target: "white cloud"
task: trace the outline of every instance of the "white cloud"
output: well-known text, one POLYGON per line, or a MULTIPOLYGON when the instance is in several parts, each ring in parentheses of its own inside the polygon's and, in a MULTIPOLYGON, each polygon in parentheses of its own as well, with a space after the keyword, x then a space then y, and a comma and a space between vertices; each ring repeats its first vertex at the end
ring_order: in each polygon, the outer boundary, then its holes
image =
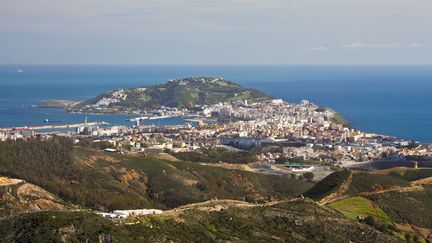
POLYGON ((386 43, 371 43, 357 42, 353 42, 355 43, 350 43, 342 45, 341 44, 341 48, 350 49, 364 49, 369 48, 367 49, 378 48, 383 48, 381 49, 388 48, 401 48, 399 49, 406 48, 421 48, 425 46, 423 45, 418 43, 414 43, 406 44, 398 42, 386 43))
POLYGON ((415 43, 410 43, 409 46, 411 48, 421 48, 425 46, 423 44, 415 43))
POLYGON ((306 51, 311 52, 318 52, 325 51, 329 50, 329 48, 324 46, 318 46, 314 47, 309 47, 305 49, 306 51))

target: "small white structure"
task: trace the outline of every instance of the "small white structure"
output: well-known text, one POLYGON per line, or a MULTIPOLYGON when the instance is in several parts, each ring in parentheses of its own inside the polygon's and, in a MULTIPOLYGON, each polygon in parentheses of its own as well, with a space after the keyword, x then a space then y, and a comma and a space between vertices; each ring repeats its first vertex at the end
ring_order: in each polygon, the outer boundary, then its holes
POLYGON ((107 152, 117 152, 117 149, 109 148, 105 148, 104 151, 107 152))
POLYGON ((164 211, 156 209, 155 209, 137 209, 133 210, 116 210, 111 213, 114 215, 116 215, 117 218, 126 218, 129 216, 149 215, 156 214, 160 214, 164 211))
POLYGON ((314 170, 316 168, 313 166, 309 166, 311 167, 301 168, 293 168, 292 171, 295 172, 309 172, 314 170))

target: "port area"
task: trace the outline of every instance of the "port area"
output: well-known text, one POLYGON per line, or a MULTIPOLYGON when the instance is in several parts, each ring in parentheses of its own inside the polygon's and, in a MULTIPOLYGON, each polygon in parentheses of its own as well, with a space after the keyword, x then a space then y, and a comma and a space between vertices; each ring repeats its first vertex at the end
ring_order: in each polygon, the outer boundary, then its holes
POLYGON ((76 128, 81 127, 94 126, 109 125, 108 123, 104 122, 90 122, 92 123, 88 123, 68 124, 49 125, 41 126, 32 126, 16 127, 0 128, 0 131, 8 132, 9 131, 26 131, 26 130, 30 131, 39 130, 58 129, 76 128))

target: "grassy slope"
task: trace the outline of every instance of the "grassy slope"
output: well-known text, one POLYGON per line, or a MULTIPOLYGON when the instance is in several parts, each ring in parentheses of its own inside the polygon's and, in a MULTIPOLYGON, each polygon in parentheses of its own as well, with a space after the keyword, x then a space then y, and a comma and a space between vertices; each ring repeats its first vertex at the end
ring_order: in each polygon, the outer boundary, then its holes
MULTIPOLYGON (((429 171, 424 170, 398 169, 387 174, 370 174, 362 172, 358 172, 354 173, 352 180, 347 190, 340 196, 340 200, 327 205, 339 211, 344 215, 350 218, 372 216, 384 223, 391 223, 410 224, 418 227, 427 228, 432 228, 432 210, 429 203, 432 202, 432 186, 428 185, 423 185, 423 187, 412 187, 408 180, 415 180, 419 178, 423 178, 429 176, 429 171)), ((304 194, 315 199, 320 199, 336 191, 343 182, 346 177, 343 172, 336 172, 318 183, 304 194)))
POLYGON ((79 241, 87 240, 96 241, 100 236, 106 238, 110 236, 116 242, 213 242, 217 241, 240 242, 344 242, 350 240, 356 242, 397 242, 397 240, 381 233, 368 226, 343 217, 328 208, 319 206, 313 202, 303 200, 291 202, 283 202, 270 206, 251 206, 221 202, 215 203, 208 203, 198 206, 180 210, 172 214, 151 216, 142 216, 134 220, 129 220, 135 224, 125 224, 115 225, 104 219, 95 215, 81 212, 69 213, 42 213, 20 216, 13 220, 0 222, 0 239, 4 240, 29 241, 37 242, 64 239, 79 241), (85 227, 85 225, 93 225, 93 227, 85 227))
POLYGON ((371 201, 365 198, 356 196, 351 198, 346 199, 329 204, 328 206, 339 211, 347 217, 354 219, 360 217, 366 218, 368 216, 373 216, 383 222, 389 222, 389 217, 383 210, 378 207, 371 201))

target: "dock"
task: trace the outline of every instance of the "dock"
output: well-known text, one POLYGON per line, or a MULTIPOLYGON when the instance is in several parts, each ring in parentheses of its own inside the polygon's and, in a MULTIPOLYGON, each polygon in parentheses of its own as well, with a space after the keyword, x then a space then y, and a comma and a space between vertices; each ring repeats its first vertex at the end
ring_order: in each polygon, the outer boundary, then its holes
POLYGON ((88 123, 68 124, 54 125, 34 126, 14 127, 4 128, 0 128, 0 131, 6 132, 9 131, 25 131, 30 130, 28 131, 37 130, 57 129, 63 129, 72 128, 93 126, 108 125, 108 123, 104 122, 90 122, 92 123, 88 123))

